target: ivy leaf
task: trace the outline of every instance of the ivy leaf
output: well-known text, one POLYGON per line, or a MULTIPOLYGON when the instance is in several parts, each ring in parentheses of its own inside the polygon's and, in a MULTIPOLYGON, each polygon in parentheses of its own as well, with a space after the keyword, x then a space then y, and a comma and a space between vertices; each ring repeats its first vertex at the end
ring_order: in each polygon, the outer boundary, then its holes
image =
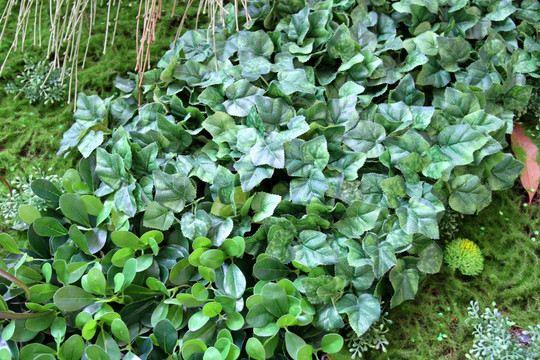
POLYGON ((154 171, 154 185, 156 189, 155 201, 161 205, 175 212, 179 212, 183 210, 186 202, 190 202, 194 200, 196 195, 196 190, 187 176, 180 172, 171 175, 161 171, 154 171))
POLYGON ((374 228, 377 219, 381 210, 378 206, 358 201, 356 201, 348 208, 344 217, 334 224, 335 228, 344 235, 351 238, 360 238, 365 232, 374 228))
POLYGON ((175 219, 173 212, 162 206, 156 202, 151 202, 147 207, 144 215, 143 224, 146 227, 160 230, 164 231, 169 229, 172 225, 175 219))
POLYGON ((253 217, 253 222, 260 222, 266 218, 271 216, 281 200, 281 196, 262 192, 258 192, 260 193, 256 193, 252 201, 251 206, 255 213, 253 217))
POLYGON ((326 191, 329 187, 328 183, 323 173, 317 169, 312 169, 309 174, 309 176, 305 178, 293 179, 290 185, 290 193, 293 203, 302 204, 310 203, 314 199, 322 199, 326 191))
POLYGON ((371 258, 373 262, 373 268, 375 276, 379 278, 385 274, 390 268, 395 265, 397 260, 394 253, 394 247, 389 242, 385 241, 380 242, 375 234, 369 233, 371 234, 367 234, 363 241, 362 245, 364 250, 371 258))
POLYGON ((433 274, 438 273, 442 264, 443 257, 443 253, 440 247, 434 242, 433 242, 422 250, 419 254, 420 258, 417 264, 419 270, 425 273, 433 274))
POLYGON ((419 106, 423 106, 425 97, 423 93, 415 88, 414 80, 410 74, 407 74, 400 82, 396 88, 390 92, 390 99, 397 102, 402 101, 407 105, 412 106, 412 105, 419 106))
POLYGON ((394 294, 391 300, 391 307, 393 308, 405 301, 414 299, 414 297, 418 289, 418 284, 419 278, 418 271, 415 269, 406 268, 405 262, 401 258, 390 272, 390 281, 394 290, 394 294))
POLYGON ((305 230, 299 234, 299 243, 301 243, 293 248, 296 250, 295 261, 311 269, 321 265, 327 265, 336 264, 338 260, 327 241, 327 236, 323 233, 317 231, 305 230))
POLYGON ((487 143, 488 138, 483 135, 479 132, 472 129, 469 125, 463 124, 461 125, 453 125, 445 128, 438 134, 438 141, 441 146, 441 151, 450 158, 454 165, 465 165, 470 163, 474 160, 473 153, 487 143))
POLYGON ((486 188, 481 182, 480 178, 477 176, 468 174, 466 175, 458 176, 450 181, 451 192, 449 199, 449 204, 452 209, 465 214, 473 214, 477 211, 479 211, 486 207, 491 201, 491 191, 486 188))
POLYGON ((357 297, 351 294, 347 294, 335 304, 340 314, 345 312, 348 316, 349 322, 352 328, 355 332, 357 336, 361 336, 369 329, 371 325, 379 319, 381 312, 379 300, 372 295, 367 293, 364 293, 357 297))
POLYGON ((251 161, 251 157, 249 155, 245 155, 233 165, 237 171, 240 176, 240 183, 243 191, 247 192, 251 190, 261 183, 264 179, 271 178, 274 172, 273 168, 265 165, 261 166, 257 166, 251 161))
POLYGON ((124 163, 122 157, 118 154, 110 154, 102 148, 97 149, 96 163, 96 167, 95 171, 98 176, 103 182, 109 186, 114 189, 118 189, 123 181, 127 178, 127 174, 125 170, 124 163))
POLYGON ((441 58, 441 64, 444 69, 450 72, 454 72, 459 70, 458 63, 465 61, 469 58, 471 49, 470 44, 464 38, 460 37, 451 38, 443 37, 437 37, 438 46, 438 50, 441 58))
POLYGON ((408 204, 400 207, 396 210, 399 220, 401 228, 408 234, 413 235, 411 234, 419 233, 435 239, 439 239, 439 232, 437 220, 437 210, 435 206, 425 199, 413 197, 409 199, 408 204))
POLYGON ((285 164, 285 154, 282 142, 272 142, 268 143, 264 142, 259 142, 251 148, 250 153, 250 157, 254 165, 258 166, 267 165, 279 169, 284 168, 285 164))

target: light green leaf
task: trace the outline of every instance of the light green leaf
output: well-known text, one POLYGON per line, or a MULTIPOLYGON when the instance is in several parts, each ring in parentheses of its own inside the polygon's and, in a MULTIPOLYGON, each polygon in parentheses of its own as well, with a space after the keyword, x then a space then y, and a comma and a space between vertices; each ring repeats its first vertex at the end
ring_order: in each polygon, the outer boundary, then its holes
POLYGON ((251 208, 254 210, 253 221, 256 222, 260 222, 266 218, 272 216, 275 209, 281 201, 281 196, 262 192, 255 193, 255 195, 251 204, 251 208))
POLYGON ((348 208, 344 217, 334 224, 335 228, 344 235, 350 238, 360 238, 365 232, 374 228, 377 219, 381 210, 378 206, 365 203, 360 201, 356 201, 348 208))

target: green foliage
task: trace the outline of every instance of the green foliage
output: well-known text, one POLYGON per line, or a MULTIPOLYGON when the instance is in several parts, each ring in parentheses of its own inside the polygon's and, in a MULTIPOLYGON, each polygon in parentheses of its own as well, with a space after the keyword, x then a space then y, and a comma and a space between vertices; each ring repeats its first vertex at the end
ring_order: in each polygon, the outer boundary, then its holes
MULTIPOLYGON (((50 104, 63 101, 65 96, 65 83, 66 79, 61 79, 62 69, 52 69, 50 64, 46 60, 38 61, 28 57, 25 61, 25 67, 23 72, 17 76, 17 80, 6 85, 5 89, 7 93, 17 94, 22 93, 30 104, 41 102, 45 104, 50 104)), ((67 73, 71 72, 68 68, 67 73)))
POLYGON ((367 332, 360 336, 357 335, 353 332, 349 332, 345 342, 347 348, 351 359, 363 358, 365 353, 371 350, 386 353, 386 348, 389 344, 385 334, 390 330, 388 326, 393 322, 387 318, 388 314, 387 312, 382 314, 378 322, 374 323, 367 332))
POLYGON ((520 331, 514 327, 515 323, 511 321, 500 313, 497 308, 486 308, 482 314, 478 303, 472 300, 468 310, 469 317, 466 322, 473 329, 474 339, 474 343, 470 353, 466 355, 467 359, 491 360, 502 359, 515 359, 532 360, 540 357, 540 325, 530 326, 528 330, 520 331))
POLYGON ((458 212, 453 210, 448 210, 450 211, 446 211, 439 225, 440 227, 441 239, 446 240, 453 240, 459 232, 459 227, 461 222, 463 221, 464 215, 458 212))
POLYGON ((478 246, 473 242, 467 239, 459 238, 450 242, 445 249, 444 260, 452 270, 459 270, 462 274, 472 276, 478 275, 482 272, 484 259, 478 246))
MULTIPOLYGON (((371 12, 371 6, 326 2, 308 5, 301 1, 260 9, 269 33, 259 30, 208 39, 206 32, 187 32, 143 80, 140 109, 134 79, 117 79, 116 86, 126 94, 117 98, 80 95, 75 125, 65 134, 60 153, 75 148, 84 156, 77 171, 66 173, 61 190, 45 182, 37 182, 33 190, 51 204, 45 216, 34 220, 28 234, 31 250, 27 263, 15 257, 5 266, 17 271, 33 286, 51 285, 46 297, 23 305, 36 312, 50 309, 65 316, 83 309, 69 325, 70 338, 90 358, 129 352, 151 352, 161 359, 180 351, 185 359, 196 352, 208 357, 237 358, 242 351, 257 359, 277 353, 294 359, 311 357, 311 353, 337 351, 342 340, 333 333, 348 323, 359 337, 381 318, 380 298, 390 295, 392 308, 415 296, 421 279, 440 270, 443 252, 434 240, 439 238, 438 221, 448 207, 470 215, 489 205, 493 191, 510 187, 522 166, 503 152, 505 134, 511 131, 511 112, 501 107, 503 92, 511 110, 527 100, 524 71, 498 67, 502 75, 483 88, 465 78, 446 87, 455 72, 467 76, 471 58, 460 51, 464 29, 476 16, 461 26, 440 25, 424 33, 430 42, 404 35, 418 26, 417 4, 397 3, 397 19, 371 12), (123 345, 126 326, 130 333, 130 347, 123 345), (408 55, 421 58, 418 66, 408 55), (410 70, 423 64, 420 74, 410 70)), ((426 2, 424 27, 434 17, 469 18, 468 12, 451 15, 426 2)), ((14 335, 35 339, 35 329, 13 321, 14 335)), ((470 41, 477 51, 486 53, 501 40, 495 35, 494 44, 470 41)), ((510 55, 504 46, 496 54, 504 64, 510 55)), ((20 300, 11 306, 11 310, 25 311, 20 300)))

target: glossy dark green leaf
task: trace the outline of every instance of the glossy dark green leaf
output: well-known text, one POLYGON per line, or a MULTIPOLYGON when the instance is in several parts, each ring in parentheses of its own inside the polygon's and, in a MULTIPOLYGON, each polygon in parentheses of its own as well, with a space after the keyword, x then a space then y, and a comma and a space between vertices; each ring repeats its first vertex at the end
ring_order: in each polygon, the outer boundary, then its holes
POLYGON ((168 319, 164 319, 159 321, 154 328, 153 332, 160 347, 165 353, 172 354, 176 346, 178 339, 176 330, 168 319))

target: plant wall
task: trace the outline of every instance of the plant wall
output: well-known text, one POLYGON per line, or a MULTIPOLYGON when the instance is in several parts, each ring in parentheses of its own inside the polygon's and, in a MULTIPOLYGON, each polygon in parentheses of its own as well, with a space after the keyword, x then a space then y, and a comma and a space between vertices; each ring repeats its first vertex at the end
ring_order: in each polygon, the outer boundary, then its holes
POLYGON ((35 193, 49 204, 45 212, 27 206, 18 211, 28 225, 29 250, 21 250, 5 235, 1 243, 14 255, 2 262, 6 278, 17 277, 23 283, 3 286, 2 316, 6 319, 2 336, 14 358, 105 359, 196 359, 277 358, 308 359, 339 351, 344 341, 338 332, 348 324, 359 337, 379 320, 383 298, 392 308, 414 297, 422 278, 439 270, 442 262, 438 223, 447 209, 472 215, 490 204, 492 192, 510 188, 524 166, 503 150, 512 131, 514 112, 526 108, 532 90, 528 80, 538 76, 538 2, 478 1, 321 1, 283 0, 270 3, 250 2, 252 28, 235 32, 235 15, 226 16, 224 32, 188 31, 162 58, 156 69, 146 72, 139 90, 137 75, 115 81, 122 97, 102 99, 94 95, 79 95, 74 125, 65 133, 60 152, 79 151, 82 157, 78 167, 65 173, 61 188, 41 179, 31 184, 35 193))

